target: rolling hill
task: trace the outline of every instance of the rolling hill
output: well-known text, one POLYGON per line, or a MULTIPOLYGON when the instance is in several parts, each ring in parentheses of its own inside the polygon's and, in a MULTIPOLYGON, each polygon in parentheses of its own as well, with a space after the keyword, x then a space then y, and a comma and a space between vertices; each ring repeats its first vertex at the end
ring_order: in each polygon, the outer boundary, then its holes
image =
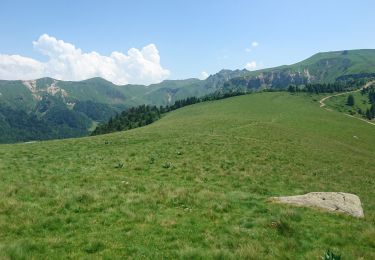
POLYGON ((320 259, 328 248, 348 259, 374 259, 375 213, 374 191, 375 147, 374 127, 339 113, 322 109, 316 101, 306 94, 292 95, 285 92, 259 93, 188 106, 170 113, 157 122, 142 128, 100 136, 22 144, 0 145, 0 254, 0 258, 177 258, 320 259), (339 191, 357 194, 362 201, 366 218, 360 219, 340 214, 327 213, 314 209, 294 207, 270 203, 268 197, 301 194, 312 191, 339 191))
POLYGON ((239 70, 222 70, 204 80, 195 79, 177 80, 167 80, 160 83, 147 86, 141 85, 129 85, 119 86, 101 78, 94 78, 76 82, 70 81, 63 81, 47 78, 24 81, 8 81, 0 80, 0 143, 50 139, 85 136, 99 123, 107 121, 113 115, 130 107, 143 104, 158 105, 171 105, 177 100, 193 96, 199 97, 218 92, 247 91, 255 91, 261 89, 285 89, 291 84, 298 85, 310 83, 327 83, 352 77, 361 78, 375 75, 375 50, 351 50, 319 53, 301 62, 291 65, 255 71, 239 70))

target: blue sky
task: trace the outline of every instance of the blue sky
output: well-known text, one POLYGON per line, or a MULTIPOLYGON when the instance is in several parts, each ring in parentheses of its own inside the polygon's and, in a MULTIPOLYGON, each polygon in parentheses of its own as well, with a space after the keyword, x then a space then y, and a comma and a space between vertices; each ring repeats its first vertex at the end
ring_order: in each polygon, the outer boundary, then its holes
MULTIPOLYGON (((86 53, 96 52, 104 56, 110 56, 113 51, 125 54, 132 48, 139 50, 152 43, 160 56, 160 68, 152 69, 153 73, 161 73, 160 80, 165 78, 178 79, 201 76, 202 72, 212 74, 222 69, 243 69, 249 62, 251 70, 292 63, 302 60, 317 52, 348 49, 375 48, 375 1, 338 1, 334 0, 296 1, 272 1, 268 0, 258 1, 226 1, 142 1, 115 1, 111 0, 101 1, 86 0, 78 1, 36 1, 2 0, 0 4, 1 15, 0 20, 0 52, 4 57, 3 67, 5 78, 10 72, 10 58, 15 63, 13 54, 31 58, 44 63, 50 59, 42 50, 36 51, 33 41, 37 41, 40 36, 44 34, 73 45, 86 53), (253 42, 259 43, 256 47, 252 46, 253 42)), ((159 79, 156 75, 146 80, 139 79, 140 83, 151 83, 159 79)), ((133 76, 130 80, 125 78, 124 82, 136 83, 137 77, 133 76)), ((55 70, 52 75, 59 75, 55 70)), ((14 77, 22 77, 21 73, 14 77)))

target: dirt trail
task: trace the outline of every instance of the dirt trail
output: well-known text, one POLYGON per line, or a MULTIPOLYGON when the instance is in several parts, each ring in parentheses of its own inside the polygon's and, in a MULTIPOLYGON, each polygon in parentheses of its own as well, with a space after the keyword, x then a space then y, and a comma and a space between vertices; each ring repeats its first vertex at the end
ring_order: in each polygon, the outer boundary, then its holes
MULTIPOLYGON (((326 105, 324 102, 329 99, 333 97, 338 96, 345 95, 351 93, 358 92, 369 87, 373 84, 375 83, 375 80, 367 83, 362 87, 360 89, 346 92, 336 94, 328 96, 327 96, 323 98, 319 101, 320 105, 320 107, 325 107, 326 105)), ((357 117, 348 114, 344 114, 347 116, 358 119, 367 123, 372 124, 370 125, 375 125, 375 123, 373 123, 367 120, 357 117)), ((325 108, 326 110, 331 111, 333 110, 326 108, 325 108)))

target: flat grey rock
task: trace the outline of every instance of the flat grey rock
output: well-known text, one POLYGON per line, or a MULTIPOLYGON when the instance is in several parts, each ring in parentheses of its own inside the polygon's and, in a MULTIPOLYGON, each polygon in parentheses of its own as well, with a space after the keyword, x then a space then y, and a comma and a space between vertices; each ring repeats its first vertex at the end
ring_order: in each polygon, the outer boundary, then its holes
POLYGON ((351 215, 360 218, 364 217, 363 211, 359 197, 353 194, 340 192, 313 192, 302 195, 292 196, 277 197, 273 197, 272 200, 276 202, 294 205, 301 206, 316 207, 331 211, 339 212, 351 215))

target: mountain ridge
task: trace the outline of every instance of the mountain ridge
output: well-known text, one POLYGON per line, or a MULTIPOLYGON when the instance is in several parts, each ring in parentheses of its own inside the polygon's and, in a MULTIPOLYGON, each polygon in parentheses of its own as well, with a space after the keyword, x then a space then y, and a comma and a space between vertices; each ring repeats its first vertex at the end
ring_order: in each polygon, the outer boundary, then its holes
MULTIPOLYGON (((19 115, 19 120, 30 122, 41 121, 40 125, 51 123, 51 129, 59 128, 63 129, 64 134, 55 135, 56 139, 62 136, 75 137, 69 133, 76 133, 75 128, 79 129, 80 136, 88 134, 89 129, 99 122, 104 122, 114 115, 130 107, 144 104, 149 105, 163 106, 172 105, 175 101, 195 96, 200 97, 218 92, 231 92, 236 91, 245 92, 266 89, 284 89, 291 85, 303 85, 313 83, 328 83, 352 77, 360 78, 375 74, 375 49, 363 49, 361 50, 348 50, 317 53, 306 59, 291 65, 285 65, 253 71, 242 69, 233 70, 223 69, 203 80, 192 78, 180 80, 165 80, 157 84, 143 85, 128 84, 124 85, 117 85, 101 77, 95 77, 80 81, 63 81, 48 77, 32 80, 0 80, 0 107, 4 108, 0 114, 0 130, 7 133, 12 129, 12 121, 9 117, 13 114, 19 115), (19 113, 15 111, 22 111, 26 113, 19 113)), ((22 136, 16 141, 24 141, 22 136)), ((53 138, 53 133, 49 137, 53 138)))
POLYGON ((322 52, 315 54, 308 58, 291 65, 285 65, 254 71, 248 71, 245 75, 228 80, 223 90, 237 89, 246 90, 250 89, 279 88, 284 88, 291 84, 296 85, 301 85, 313 83, 333 83, 339 78, 345 76, 375 73, 375 49, 361 49, 359 50, 348 50, 328 52, 322 52))

